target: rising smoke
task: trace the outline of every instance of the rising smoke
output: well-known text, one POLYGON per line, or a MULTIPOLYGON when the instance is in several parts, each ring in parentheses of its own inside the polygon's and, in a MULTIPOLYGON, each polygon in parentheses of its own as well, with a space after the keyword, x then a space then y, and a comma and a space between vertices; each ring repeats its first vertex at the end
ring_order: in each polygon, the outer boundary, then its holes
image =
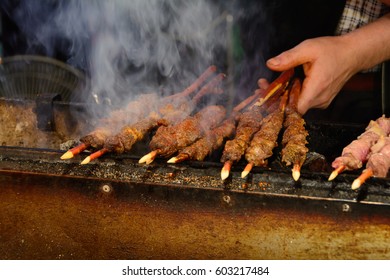
MULTIPOLYGON (((220 71, 227 71, 226 57, 228 42, 226 16, 234 12, 235 19, 246 17, 245 13, 238 9, 236 1, 188 0, 115 0, 111 1, 95 0, 45 0, 41 1, 21 0, 11 15, 27 37, 29 53, 39 49, 46 55, 53 56, 59 48, 64 52, 68 63, 84 71, 90 79, 91 88, 86 91, 85 96, 97 95, 96 101, 108 100, 113 104, 122 104, 140 92, 158 91, 163 87, 165 92, 176 92, 183 89, 210 65, 216 64, 220 71)), ((251 69, 259 70, 259 66, 263 61, 257 55, 258 61, 252 63, 251 69)), ((253 13, 258 13, 261 8, 253 6, 249 10, 253 13)), ((244 73, 249 77, 258 73, 244 73)), ((255 84, 253 78, 250 82, 251 87, 255 84)))
POLYGON ((61 41, 66 48, 68 63, 87 72, 90 77, 94 92, 98 92, 106 94, 112 98, 123 95, 127 92, 136 91, 138 87, 155 86, 169 78, 176 77, 178 82, 177 87, 182 86, 215 61, 216 52, 224 49, 226 45, 226 38, 223 24, 214 24, 223 12, 211 1, 201 0, 197 1, 127 0, 101 1, 97 0, 35 1, 21 0, 19 6, 14 15, 16 21, 27 36, 30 50, 38 46, 43 47, 46 54, 51 56, 61 41))

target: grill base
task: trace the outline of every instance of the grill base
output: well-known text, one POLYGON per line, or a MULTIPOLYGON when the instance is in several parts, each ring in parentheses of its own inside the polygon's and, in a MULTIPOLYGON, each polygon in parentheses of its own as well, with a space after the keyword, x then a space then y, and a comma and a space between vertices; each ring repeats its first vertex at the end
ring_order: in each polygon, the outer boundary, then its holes
POLYGON ((59 160, 64 151, 14 147, 0 147, 0 236, 0 250, 4 259, 390 259, 390 195, 388 178, 372 178, 358 191, 353 191, 349 188, 359 172, 345 172, 331 182, 327 181, 331 160, 340 153, 342 147, 362 131, 361 127, 310 124, 310 150, 321 155, 304 166, 299 182, 293 181, 290 169, 281 165, 276 151, 269 168, 254 168, 247 178, 241 180, 240 175, 245 163, 241 162, 233 167, 231 177, 223 183, 220 179, 221 163, 210 160, 218 158, 218 152, 204 162, 186 162, 175 165, 167 165, 164 159, 159 159, 148 166, 138 164, 139 156, 145 153, 145 143, 140 143, 134 155, 107 155, 87 165, 79 164, 85 153, 67 161, 59 160), (340 141, 333 138, 345 135, 340 141))
MULTIPOLYGON (((1 170, 0 175, 1 190, 0 207, 0 249, 3 259, 388 259, 390 255, 390 246, 388 242, 390 235, 390 206, 382 204, 358 203, 352 200, 316 199, 295 194, 281 195, 239 190, 199 188, 148 183, 126 182, 117 180, 25 173, 1 170)), ((297 192, 295 188, 289 188, 292 193, 297 192)))

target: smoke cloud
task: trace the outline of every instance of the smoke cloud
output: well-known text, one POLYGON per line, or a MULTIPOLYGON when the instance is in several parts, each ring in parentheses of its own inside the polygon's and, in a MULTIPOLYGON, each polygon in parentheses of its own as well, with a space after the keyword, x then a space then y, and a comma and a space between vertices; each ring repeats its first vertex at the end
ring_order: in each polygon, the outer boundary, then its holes
POLYGON ((103 1, 96 0, 36 1, 20 1, 19 6, 14 15, 15 19, 28 38, 29 47, 31 50, 40 46, 49 57, 59 47, 65 49, 68 55, 67 62, 72 65, 85 71, 91 77, 91 84, 95 93, 103 93, 114 99, 125 94, 130 91, 137 91, 137 87, 154 87, 168 78, 179 77, 178 87, 182 86, 215 61, 216 52, 224 49, 226 45, 226 33, 223 24, 214 25, 223 12, 211 1, 201 0, 197 1, 125 0, 103 1))
MULTIPOLYGON (((159 92, 161 88, 170 93, 182 90, 210 65, 215 64, 222 73, 228 71, 227 56, 232 43, 227 41, 233 37, 226 20, 228 15, 233 15, 235 21, 245 20, 249 12, 263 22, 264 15, 260 4, 243 8, 239 1, 183 0, 115 0, 111 1, 93 0, 50 0, 42 1, 20 0, 11 17, 15 20, 27 38, 29 52, 34 53, 37 49, 49 56, 55 56, 59 49, 65 54, 66 62, 85 72, 89 78, 91 87, 84 93, 87 100, 101 103, 107 101, 112 105, 124 104, 141 92, 159 92)), ((264 61, 262 52, 267 41, 266 36, 262 36, 261 45, 256 46, 255 61, 246 61, 246 66, 229 72, 234 75, 238 72, 243 76, 237 84, 244 84, 245 96, 250 94, 249 89, 256 85, 256 80, 261 76, 267 76, 261 66, 264 61)), ((247 42, 252 42, 252 33, 262 32, 256 25, 254 30, 249 28, 247 42)))

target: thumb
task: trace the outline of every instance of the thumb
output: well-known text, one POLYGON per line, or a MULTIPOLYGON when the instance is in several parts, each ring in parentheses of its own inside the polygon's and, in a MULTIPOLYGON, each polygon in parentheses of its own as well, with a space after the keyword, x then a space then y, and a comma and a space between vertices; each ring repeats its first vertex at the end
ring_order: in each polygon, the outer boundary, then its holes
POLYGON ((298 101, 297 107, 297 111, 302 115, 306 114, 306 112, 310 109, 310 105, 308 101, 308 100, 300 98, 298 101))
POLYGON ((301 44, 297 46, 278 55, 278 56, 271 58, 267 61, 267 65, 271 70, 278 71, 284 71, 298 66, 310 61, 310 58, 305 50, 303 49, 301 45, 301 44))

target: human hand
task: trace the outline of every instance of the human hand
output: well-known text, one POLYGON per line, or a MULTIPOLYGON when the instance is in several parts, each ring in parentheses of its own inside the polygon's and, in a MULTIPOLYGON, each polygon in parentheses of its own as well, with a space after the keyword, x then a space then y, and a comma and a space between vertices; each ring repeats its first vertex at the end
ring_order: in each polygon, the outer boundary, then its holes
MULTIPOLYGON (((305 78, 302 85, 302 91, 298 103, 298 110, 301 114, 305 114, 310 108, 327 108, 349 78, 353 76, 358 70, 356 63, 356 59, 353 54, 353 48, 347 46, 340 35, 339 37, 322 37, 306 40, 295 47, 282 53, 275 57, 268 60, 267 65, 271 70, 278 71, 284 71, 302 65, 305 74, 305 78)), ((259 85, 264 82, 259 81, 259 85)))

